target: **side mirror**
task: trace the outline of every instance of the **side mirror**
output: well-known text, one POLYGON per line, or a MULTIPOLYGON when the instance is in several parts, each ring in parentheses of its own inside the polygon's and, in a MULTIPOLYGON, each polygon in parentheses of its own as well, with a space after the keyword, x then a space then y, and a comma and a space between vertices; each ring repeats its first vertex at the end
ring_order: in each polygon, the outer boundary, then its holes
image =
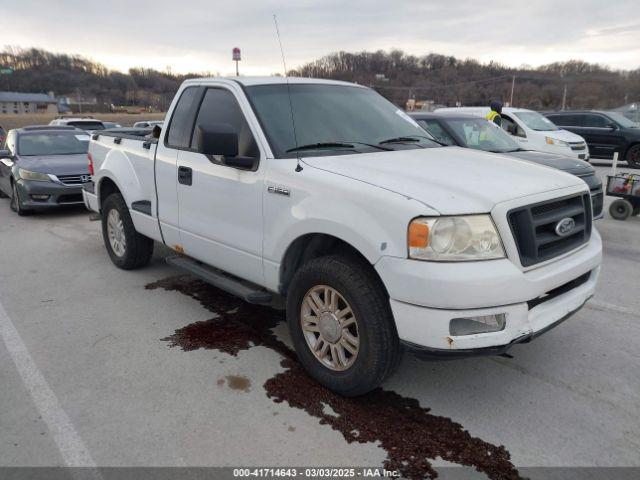
POLYGON ((225 165, 246 169, 250 169, 255 165, 256 159, 251 157, 238 156, 239 150, 238 143, 239 145, 238 136, 235 130, 231 125, 222 123, 205 125, 199 124, 196 128, 196 145, 199 152, 208 156, 222 156, 225 165))
POLYGON ((613 131, 613 130, 617 130, 618 126, 614 123, 608 123, 606 124, 606 128, 607 128, 613 131))

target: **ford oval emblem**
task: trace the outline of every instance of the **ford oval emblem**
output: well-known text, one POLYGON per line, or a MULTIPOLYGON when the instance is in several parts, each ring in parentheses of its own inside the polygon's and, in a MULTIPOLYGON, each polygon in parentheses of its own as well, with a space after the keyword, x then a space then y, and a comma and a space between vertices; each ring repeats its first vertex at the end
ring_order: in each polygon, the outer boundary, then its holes
POLYGON ((569 235, 573 231, 575 227, 575 219, 568 217, 562 219, 556 224, 555 229, 556 234, 561 237, 565 237, 569 235))

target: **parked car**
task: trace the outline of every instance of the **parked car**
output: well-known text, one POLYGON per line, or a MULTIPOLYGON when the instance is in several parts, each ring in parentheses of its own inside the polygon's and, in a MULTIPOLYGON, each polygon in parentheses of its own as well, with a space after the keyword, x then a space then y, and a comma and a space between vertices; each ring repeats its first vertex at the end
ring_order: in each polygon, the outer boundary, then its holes
POLYGON ((601 239, 592 222, 590 193, 585 182, 564 172, 480 151, 436 145, 416 122, 373 90, 362 86, 330 80, 240 77, 187 80, 182 84, 167 114, 166 126, 158 139, 103 131, 93 136, 88 150, 94 181, 83 188, 86 207, 101 214, 104 244, 113 264, 122 269, 138 268, 149 263, 156 240, 178 252, 167 260, 222 289, 258 304, 286 303, 288 328, 300 362, 317 381, 343 395, 358 395, 377 387, 396 367, 402 347, 429 356, 461 356, 504 353, 514 344, 528 341, 572 315, 594 294, 601 264, 601 239))
MULTIPOLYGON (((518 108, 504 107, 502 111, 502 128, 509 134, 513 136, 524 149, 563 155, 587 161, 591 158, 584 138, 569 131, 558 128, 555 124, 536 111, 518 108)), ((457 108, 444 108, 436 109, 435 112, 442 113, 469 114, 484 117, 489 113, 489 107, 459 107, 457 108)))
POLYGON ((591 110, 593 111, 566 111, 545 113, 547 117, 558 126, 583 136, 587 142, 592 156, 604 158, 612 158, 615 151, 619 153, 621 159, 625 159, 630 166, 640 167, 640 125, 617 112, 591 110))
POLYGON ((1 149, 4 145, 6 138, 6 132, 2 126, 1 124, 0 126, 0 147, 1 149))
POLYGON ((154 121, 151 120, 147 121, 139 121, 134 123, 133 128, 152 128, 157 125, 161 127, 163 127, 162 126, 164 122, 162 121, 154 121))
POLYGON ((82 117, 78 118, 74 117, 63 117, 52 120, 49 125, 56 126, 68 126, 77 128, 85 131, 91 134, 96 131, 102 130, 106 129, 104 123, 96 119, 92 118, 82 117))
POLYGON ((24 215, 36 210, 42 210, 65 205, 83 203, 82 184, 90 181, 87 160, 89 137, 85 131, 73 127, 57 126, 32 126, 8 131, 5 149, 0 151, 0 196, 10 197, 10 208, 20 215, 24 215))
POLYGON ((580 177, 590 187, 592 202, 592 207, 594 218, 601 218, 603 214, 603 204, 604 196, 602 182, 597 175, 595 169, 587 162, 562 155, 539 152, 523 148, 514 139, 495 124, 479 117, 462 114, 447 114, 414 112, 409 114, 415 120, 438 141, 446 145, 453 145, 496 153, 503 154, 516 159, 523 160, 551 167, 580 177))

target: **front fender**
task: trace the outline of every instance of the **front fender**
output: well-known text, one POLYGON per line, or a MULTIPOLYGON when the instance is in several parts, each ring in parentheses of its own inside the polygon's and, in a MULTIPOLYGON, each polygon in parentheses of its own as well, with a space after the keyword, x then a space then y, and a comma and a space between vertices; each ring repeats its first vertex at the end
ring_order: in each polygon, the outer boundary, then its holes
POLYGON ((354 247, 373 265, 383 256, 407 257, 407 230, 410 220, 420 215, 434 215, 438 213, 418 201, 370 184, 310 167, 305 167, 298 177, 290 175, 296 164, 280 158, 270 169, 267 180, 268 185, 290 189, 290 196, 276 195, 266 192, 263 206, 265 226, 263 247, 266 283, 268 288, 277 289, 281 264, 288 249, 297 239, 305 235, 317 233, 333 236, 354 247))

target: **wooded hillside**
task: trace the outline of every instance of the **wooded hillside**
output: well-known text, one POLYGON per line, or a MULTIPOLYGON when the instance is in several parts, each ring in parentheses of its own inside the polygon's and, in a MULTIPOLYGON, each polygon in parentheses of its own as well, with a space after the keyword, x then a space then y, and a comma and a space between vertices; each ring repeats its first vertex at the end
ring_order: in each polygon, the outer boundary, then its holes
MULTIPOLYGON (((346 80, 374 87, 397 105, 404 105, 407 99, 428 100, 441 104, 485 105, 493 98, 509 101, 513 78, 515 74, 514 105, 542 110, 560 108, 565 88, 567 108, 609 108, 640 100, 640 69, 629 71, 613 71, 604 67, 579 61, 552 64, 537 68, 509 68, 495 63, 483 64, 471 59, 462 60, 449 56, 430 54, 418 57, 396 50, 388 52, 333 53, 289 72, 296 75, 346 80)), ((103 104, 151 106, 159 110, 166 110, 181 81, 204 74, 177 75, 150 69, 133 68, 127 74, 109 70, 100 64, 76 55, 56 54, 38 49, 19 49, 13 48, 0 52, 0 66, 14 68, 14 74, 0 76, 0 90, 27 92, 53 92, 57 96, 92 98, 103 104)))

